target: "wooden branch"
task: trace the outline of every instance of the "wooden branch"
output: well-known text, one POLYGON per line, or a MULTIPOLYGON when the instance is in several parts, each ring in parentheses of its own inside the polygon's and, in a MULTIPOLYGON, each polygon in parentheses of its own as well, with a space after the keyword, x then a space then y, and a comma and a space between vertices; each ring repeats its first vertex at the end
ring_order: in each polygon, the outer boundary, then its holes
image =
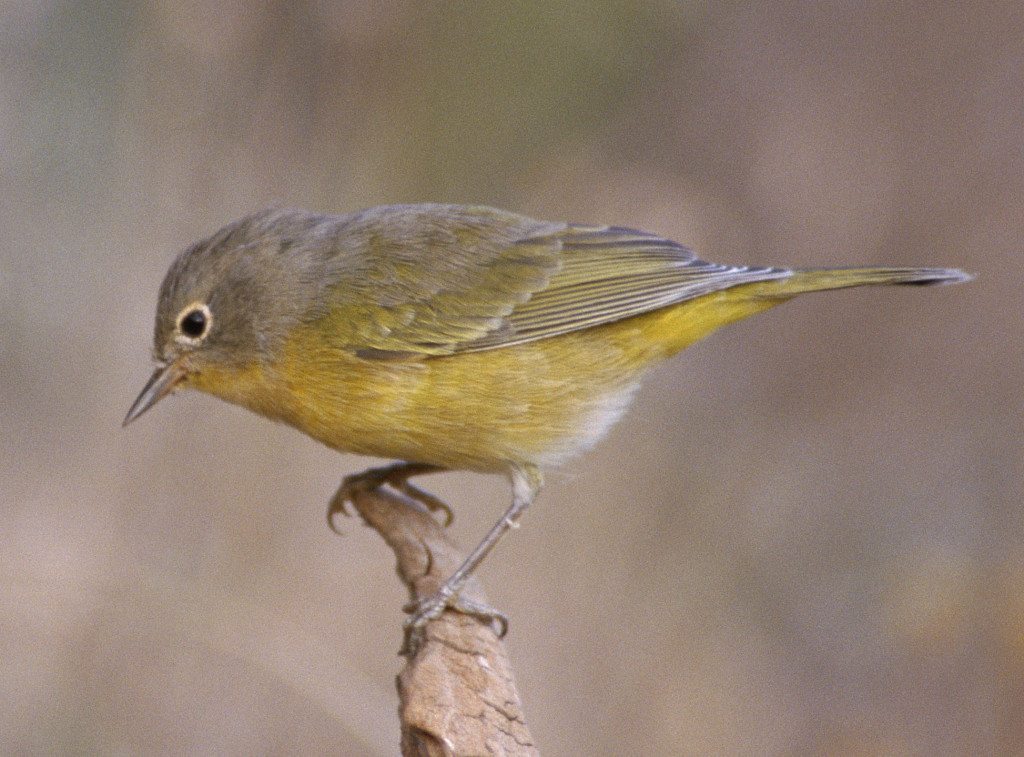
MULTIPOLYGON (((427 624, 420 644, 406 653, 406 664, 396 680, 400 701, 402 755, 539 755, 526 725, 507 652, 493 628, 484 621, 449 610, 427 624)), ((415 502, 381 488, 353 493, 353 505, 364 521, 382 536, 397 557, 397 572, 415 601, 434 593, 461 562, 462 555, 433 516, 415 502)), ((463 588, 462 597, 481 603, 487 603, 481 585, 473 578, 463 588)))

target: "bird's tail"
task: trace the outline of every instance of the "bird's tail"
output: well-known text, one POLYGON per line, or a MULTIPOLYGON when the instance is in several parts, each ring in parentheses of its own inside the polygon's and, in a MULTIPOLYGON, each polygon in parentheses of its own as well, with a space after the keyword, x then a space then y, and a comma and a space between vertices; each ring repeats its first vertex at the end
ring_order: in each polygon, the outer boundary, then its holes
POLYGON ((647 342, 659 345, 654 353, 664 357, 672 354, 725 325, 766 310, 804 293, 870 285, 926 285, 949 284, 969 281, 973 276, 957 269, 896 267, 864 267, 859 268, 807 269, 764 269, 765 279, 731 286, 662 310, 650 318, 651 337, 647 342))
POLYGON ((847 268, 795 269, 791 276, 751 285, 752 293, 763 296, 789 297, 808 292, 869 285, 934 285, 960 283, 971 280, 973 276, 959 269, 899 267, 865 267, 861 268, 847 268))

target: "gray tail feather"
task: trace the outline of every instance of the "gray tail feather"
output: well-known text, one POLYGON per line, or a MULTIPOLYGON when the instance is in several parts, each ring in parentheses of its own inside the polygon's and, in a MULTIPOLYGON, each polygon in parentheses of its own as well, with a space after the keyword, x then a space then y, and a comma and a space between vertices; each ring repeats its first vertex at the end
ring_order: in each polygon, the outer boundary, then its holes
POLYGON ((974 276, 958 269, 945 268, 884 267, 866 267, 862 268, 847 268, 795 269, 790 277, 772 283, 777 284, 780 295, 793 295, 805 292, 869 285, 913 285, 922 286, 952 284, 970 281, 974 276))

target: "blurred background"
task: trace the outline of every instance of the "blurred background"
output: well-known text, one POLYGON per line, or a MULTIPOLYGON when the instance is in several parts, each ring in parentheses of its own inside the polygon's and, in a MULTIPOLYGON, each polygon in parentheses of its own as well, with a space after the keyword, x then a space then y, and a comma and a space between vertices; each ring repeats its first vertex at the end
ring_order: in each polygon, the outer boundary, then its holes
MULTIPOLYGON (((271 203, 340 213, 383 202, 444 201, 492 204, 548 219, 636 226, 686 242, 714 261, 808 266, 867 263, 961 266, 979 275, 975 283, 951 288, 862 290, 808 297, 722 331, 656 370, 629 415, 597 450, 555 475, 519 531, 502 544, 480 573, 491 599, 512 618, 509 641, 531 729, 546 754, 1004 754, 1024 750, 1024 393, 1024 320, 1021 251, 1024 240, 1024 11, 1019 3, 889 3, 521 2, 421 3, 408 0, 129 3, 14 0, 0 7, 0 745, 5 752, 396 753, 395 677, 404 594, 382 541, 353 519, 339 539, 323 523, 326 504, 342 476, 376 461, 340 456, 289 430, 198 394, 179 395, 124 431, 120 420, 147 376, 156 289, 175 253, 238 215, 271 203)), ((456 508, 456 538, 472 545, 507 505, 502 479, 455 473, 426 481, 456 508)))

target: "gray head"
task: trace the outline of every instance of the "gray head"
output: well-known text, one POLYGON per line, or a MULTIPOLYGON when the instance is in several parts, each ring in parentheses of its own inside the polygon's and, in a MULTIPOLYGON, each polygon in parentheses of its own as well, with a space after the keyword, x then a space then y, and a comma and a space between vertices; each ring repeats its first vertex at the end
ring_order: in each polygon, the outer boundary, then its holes
POLYGON ((187 378, 207 366, 236 369, 268 360, 295 324, 315 312, 322 290, 329 283, 331 262, 337 263, 338 217, 319 215, 300 210, 271 209, 255 213, 232 223, 182 252, 171 266, 161 286, 155 322, 153 353, 159 367, 126 416, 125 423, 131 422, 187 378))

